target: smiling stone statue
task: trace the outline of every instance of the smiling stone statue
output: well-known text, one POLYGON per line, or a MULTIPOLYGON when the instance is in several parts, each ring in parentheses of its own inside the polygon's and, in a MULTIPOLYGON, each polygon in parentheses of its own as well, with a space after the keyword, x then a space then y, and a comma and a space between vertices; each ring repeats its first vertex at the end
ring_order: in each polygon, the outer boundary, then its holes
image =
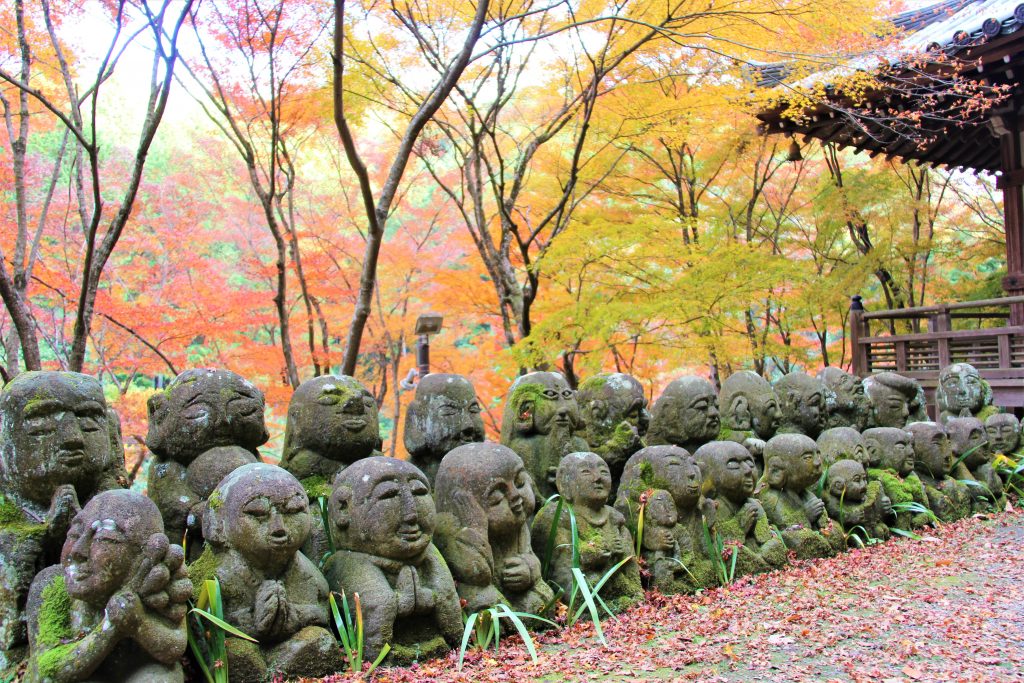
POLYGON ((778 430, 779 434, 803 434, 815 439, 825 427, 827 418, 826 397, 829 392, 822 381, 798 370, 788 374, 776 381, 774 388, 779 399, 782 416, 778 430))
POLYGON ((942 369, 936 391, 936 401, 940 411, 939 415, 940 421, 944 422, 952 417, 976 417, 983 422, 990 416, 998 412, 998 408, 992 406, 993 394, 991 387, 980 375, 979 371, 973 366, 967 363, 954 363, 942 369))
POLYGON ((720 426, 718 397, 711 383, 701 377, 685 376, 670 382, 653 406, 651 424, 647 439, 648 445, 675 445, 692 452, 701 445, 718 438, 720 426))
POLYGON ((431 373, 422 378, 416 388, 415 396, 407 409, 403 436, 406 449, 410 456, 410 462, 424 473, 433 483, 439 464, 446 453, 463 444, 485 441, 485 432, 481 415, 482 409, 473 386, 467 378, 454 374, 431 373))

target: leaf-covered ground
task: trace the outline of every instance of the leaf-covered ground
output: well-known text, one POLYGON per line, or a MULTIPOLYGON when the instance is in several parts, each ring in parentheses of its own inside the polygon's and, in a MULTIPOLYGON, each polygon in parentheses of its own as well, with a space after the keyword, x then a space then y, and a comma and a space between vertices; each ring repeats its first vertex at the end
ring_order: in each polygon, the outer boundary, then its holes
MULTIPOLYGON (((899 539, 830 559, 799 563, 787 570, 748 579, 695 596, 649 596, 649 601, 603 624, 609 647, 598 644, 590 624, 538 636, 539 660, 535 665, 517 639, 504 640, 500 653, 468 653, 463 671, 456 671, 457 655, 408 668, 379 670, 373 678, 380 682, 430 681, 585 681, 878 681, 889 683, 923 681, 1024 682, 1024 514, 1013 510, 987 519, 969 519, 932 531, 921 541, 899 539)), ((349 680, 339 676, 328 681, 349 680)))

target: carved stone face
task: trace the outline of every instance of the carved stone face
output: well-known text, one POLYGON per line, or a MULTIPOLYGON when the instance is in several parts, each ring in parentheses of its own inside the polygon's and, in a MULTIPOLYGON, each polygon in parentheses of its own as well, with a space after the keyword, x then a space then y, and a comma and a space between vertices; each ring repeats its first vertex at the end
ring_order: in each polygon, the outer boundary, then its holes
POLYGON ((767 441, 764 452, 765 466, 765 475, 770 486, 774 488, 796 491, 803 491, 815 484, 821 476, 823 469, 823 460, 814 440, 802 434, 780 434, 767 441))
POLYGON ((753 494, 756 483, 756 465, 752 454, 740 444, 729 441, 715 441, 701 447, 694 456, 712 483, 718 497, 722 497, 738 505, 742 504, 753 494))
POLYGON ((19 375, 4 387, 0 395, 0 475, 3 488, 39 505, 48 506, 55 489, 62 484, 73 484, 82 498, 92 494, 101 474, 112 462, 112 430, 101 385, 95 378, 71 372, 27 372, 19 375))
POLYGON ((678 521, 678 515, 674 500, 668 492, 663 490, 656 490, 649 498, 644 511, 645 528, 642 542, 645 549, 651 551, 671 551, 675 545, 675 538, 673 530, 678 521))
POLYGON ((993 453, 1011 454, 1017 449, 1019 441, 1020 425, 1015 416, 1009 413, 999 413, 989 417, 984 424, 988 436, 990 448, 993 453))
POLYGON ((918 384, 912 380, 890 372, 883 372, 868 378, 865 382, 865 387, 869 398, 874 426, 880 427, 892 427, 901 428, 906 426, 911 412, 912 403, 917 399, 918 384))
POLYGON ((485 433, 481 413, 482 409, 472 385, 464 376, 452 374, 427 374, 417 385, 415 397, 407 410, 404 437, 404 443, 410 455, 435 459, 439 460, 444 454, 463 444, 484 441, 485 433))
POLYGON ((187 465, 206 449, 219 446, 237 445, 253 452, 269 438, 264 422, 264 396, 254 385, 231 371, 214 369, 194 369, 185 371, 172 381, 165 391, 150 398, 148 406, 150 423, 145 444, 157 455, 187 465))
POLYGON ((827 478, 827 486, 830 494, 834 497, 850 503, 859 503, 863 501, 866 493, 867 485, 867 476, 863 466, 854 460, 839 460, 829 467, 827 478))
POLYGON ((339 531, 337 535, 339 547, 395 560, 412 560, 421 555, 431 542, 436 520, 435 507, 425 475, 410 463, 389 457, 376 456, 356 461, 336 478, 329 504, 332 522, 339 531))
POLYGON ((903 429, 887 427, 880 427, 866 430, 863 435, 868 452, 871 466, 893 470, 901 476, 908 476, 914 470, 914 452, 911 434, 903 429))
POLYGON ((69 596, 101 609, 111 596, 123 587, 137 567, 143 550, 152 535, 162 534, 163 526, 159 511, 152 501, 138 493, 125 490, 113 490, 97 494, 73 519, 61 552, 61 561, 69 596))
POLYGON ((761 376, 751 371, 741 371, 731 375, 723 381, 719 401, 723 413, 722 418, 723 423, 727 428, 742 431, 753 431, 758 438, 766 440, 772 437, 778 428, 782 416, 778 399, 772 386, 761 376))
POLYGON ((802 372, 793 372, 778 380, 774 387, 779 398, 782 415, 780 429, 805 434, 815 439, 825 426, 826 416, 825 401, 826 389, 822 382, 802 372))
POLYGON ((954 457, 958 459, 970 450, 970 455, 966 456, 963 461, 969 468, 973 469, 989 462, 991 458, 991 453, 985 428, 982 422, 976 418, 969 417, 951 418, 945 424, 946 431, 949 435, 953 450, 954 457))
POLYGON ((513 384, 504 411, 502 437, 505 441, 506 421, 521 436, 528 436, 533 434, 548 435, 555 431, 570 432, 580 425, 580 415, 575 391, 570 388, 561 374, 552 372, 533 372, 518 378, 513 384))
POLYGON ((662 442, 681 446, 685 444, 701 443, 716 439, 720 428, 720 420, 717 397, 710 382, 701 378, 689 376, 676 379, 670 383, 655 403, 652 413, 651 430, 652 436, 656 434, 662 442))
POLYGON ((827 425, 831 427, 851 427, 861 431, 866 428, 870 418, 870 405, 865 392, 862 380, 838 368, 829 366, 820 371, 817 376, 834 395, 834 405, 827 406, 828 410, 827 425))
POLYGON ((287 453, 300 449, 307 449, 329 459, 349 463, 368 456, 380 445, 377 403, 371 395, 354 377, 327 375, 305 381, 295 391, 289 405, 285 449, 287 453))
POLYGON ((943 411, 958 415, 965 411, 972 414, 978 412, 984 405, 984 399, 985 391, 983 382, 977 370, 972 365, 965 363, 956 363, 944 368, 940 374, 936 397, 939 407, 943 411))
POLYGON ((588 452, 578 452, 565 455, 560 462, 557 474, 557 486, 560 494, 573 504, 579 504, 592 508, 598 508, 605 505, 611 492, 612 479, 608 464, 597 454, 588 452))
POLYGON ((312 528, 312 520, 308 506, 308 496, 299 481, 288 472, 276 466, 262 463, 252 463, 234 470, 218 485, 208 504, 214 514, 205 516, 214 518, 220 527, 214 536, 206 533, 207 538, 222 539, 251 565, 263 568, 276 568, 289 561, 307 540, 312 528))
POLYGON ((922 422, 909 425, 907 429, 913 436, 913 444, 915 455, 915 469, 930 475, 936 479, 941 479, 949 474, 954 464, 954 458, 951 441, 942 426, 932 422, 922 422))
POLYGON ((620 373, 609 373, 594 376, 581 383, 578 400, 584 416, 588 442, 593 446, 599 445, 611 438, 617 426, 624 422, 630 424, 641 438, 647 432, 651 419, 642 385, 633 377, 620 373))
POLYGON ((836 427, 824 431, 817 439, 817 444, 825 463, 830 464, 845 459, 850 459, 865 465, 869 463, 869 457, 864 440, 858 431, 849 427, 836 427))

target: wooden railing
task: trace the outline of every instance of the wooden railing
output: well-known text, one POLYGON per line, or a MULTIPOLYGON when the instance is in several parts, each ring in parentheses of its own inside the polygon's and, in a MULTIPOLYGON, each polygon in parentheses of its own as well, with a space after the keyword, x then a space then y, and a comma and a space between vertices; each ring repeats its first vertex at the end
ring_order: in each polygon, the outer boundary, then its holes
POLYGON ((850 312, 850 327, 854 372, 863 377, 882 371, 893 371, 921 381, 932 404, 940 370, 951 363, 964 362, 974 365, 993 388, 996 404, 1008 407, 1024 407, 1024 325, 1009 325, 1011 310, 1024 304, 1024 296, 872 312, 864 311, 860 296, 854 296, 850 312))

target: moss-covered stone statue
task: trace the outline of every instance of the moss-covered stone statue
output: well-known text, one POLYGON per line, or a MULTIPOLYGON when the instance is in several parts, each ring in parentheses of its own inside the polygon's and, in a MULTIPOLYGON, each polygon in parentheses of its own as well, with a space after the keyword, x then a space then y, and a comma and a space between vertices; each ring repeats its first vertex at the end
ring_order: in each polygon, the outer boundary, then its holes
POLYGON ((23 372, 0 390, 0 672, 22 660, 27 642, 25 603, 33 577, 46 566, 57 563, 71 521, 83 505, 99 492, 128 485, 115 414, 107 408, 101 385, 95 378, 75 372, 23 372))
POLYGON ((408 664, 415 660, 443 656, 449 649, 458 645, 462 630, 459 598, 452 575, 432 541, 436 520, 436 513, 426 476, 409 462, 378 456, 356 461, 336 477, 329 503, 330 516, 337 552, 328 559, 323 571, 333 591, 359 592, 365 629, 365 658, 375 660, 385 643, 392 645, 387 661, 392 664, 408 664))
POLYGON ((893 372, 881 372, 864 379, 864 385, 871 407, 871 425, 877 427, 891 427, 902 428, 906 426, 911 413, 911 407, 917 403, 920 386, 916 381, 893 372))
POLYGON ((625 467, 615 506, 623 515, 632 532, 636 529, 641 501, 650 498, 657 490, 665 490, 671 497, 676 507, 676 521, 673 528, 675 559, 683 566, 678 566, 672 581, 657 587, 665 593, 691 592, 702 587, 716 585, 718 578, 705 541, 705 528, 712 532, 715 526, 715 510, 713 502, 705 498, 702 492, 703 477, 695 459, 684 449, 670 444, 645 447, 630 457, 625 467))
POLYGON ((864 440, 860 432, 850 427, 833 427, 822 432, 816 440, 817 445, 820 451, 826 468, 833 463, 843 459, 852 459, 867 467, 869 463, 869 457, 864 440))
POLYGON ((827 417, 826 406, 826 396, 829 392, 822 381, 801 371, 794 371, 775 381, 774 388, 779 401, 782 416, 776 433, 783 434, 803 434, 815 439, 825 427, 827 417))
POLYGON ((679 546, 676 540, 675 529, 678 523, 678 515, 673 498, 667 490, 654 489, 643 494, 644 505, 643 509, 644 531, 641 541, 641 550, 650 587, 666 594, 682 593, 692 589, 692 581, 682 578, 685 572, 678 559, 679 553, 679 546))
POLYGON ((305 381, 298 387, 290 400, 282 458, 280 465, 301 481, 312 497, 328 493, 334 476, 347 465, 360 459, 380 454, 380 438, 377 405, 372 395, 355 379, 348 376, 325 375, 305 381))
POLYGON ((834 526, 827 514, 824 502, 810 490, 822 475, 823 462, 814 440, 803 434, 779 434, 768 441, 765 448, 765 470, 757 497, 761 501, 770 522, 779 529, 788 548, 794 551, 799 559, 830 556, 846 547, 843 532, 834 526))
POLYGON ((1002 509, 1005 505, 1003 481, 993 466, 993 454, 990 448, 984 425, 979 419, 972 417, 952 417, 947 420, 945 427, 950 439, 957 464, 951 473, 954 478, 962 482, 977 482, 977 484, 968 484, 968 490, 972 499, 972 510, 977 513, 1002 509))
POLYGON ((763 377, 751 371, 741 371, 731 375, 722 382, 719 402, 722 413, 720 439, 742 443, 755 457, 759 474, 761 469, 764 443, 773 436, 778 428, 782 415, 774 389, 763 377))
POLYGON ((783 566, 787 561, 787 549, 782 539, 772 533, 767 516, 760 502, 752 497, 757 481, 754 457, 747 449, 732 441, 715 441, 701 447, 694 456, 704 474, 706 494, 714 498, 716 505, 716 519, 715 528, 725 543, 734 547, 738 553, 735 576, 764 572, 783 566))
POLYGON ((985 420, 985 428, 989 443, 989 447, 992 453, 997 455, 1012 456, 1016 454, 1019 444, 1020 424, 1015 415, 1011 413, 996 413, 985 420))
POLYGON ((828 469, 823 494, 827 512, 830 518, 839 522, 847 532, 854 533, 862 529, 866 532, 867 538, 858 533, 862 543, 871 539, 886 540, 892 535, 886 522, 891 518, 892 510, 891 501, 885 493, 881 483, 877 481, 869 481, 866 471, 862 463, 851 459, 841 459, 831 464, 828 469))
POLYGON ((968 516, 971 511, 971 497, 966 485, 957 481, 950 476, 955 460, 949 436, 942 426, 933 422, 919 422, 908 425, 907 430, 911 433, 915 456, 915 472, 924 486, 928 501, 928 506, 938 519, 943 522, 949 522, 968 516))
POLYGON ((710 381, 694 376, 685 376, 674 380, 668 384, 653 406, 651 423, 647 438, 648 445, 675 445, 692 452, 705 443, 717 439, 721 425, 718 406, 718 397, 710 381))
POLYGON ((954 363, 941 370, 935 396, 939 411, 939 419, 942 423, 952 417, 975 417, 984 422, 990 416, 999 412, 998 407, 992 405, 993 393, 989 384, 982 378, 975 367, 967 363, 954 363))
POLYGON ((870 419, 870 405, 861 379, 834 366, 828 366, 818 372, 817 378, 822 381, 830 392, 831 399, 826 406, 827 417, 826 428, 850 427, 862 432, 868 426, 870 419))
POLYGON ((553 592, 541 577, 541 563, 532 548, 528 520, 532 517, 536 504, 530 478, 516 452, 500 444, 480 443, 461 446, 449 452, 443 459, 435 481, 435 494, 439 516, 435 541, 456 580, 460 597, 466 600, 468 611, 477 611, 501 602, 509 604, 517 611, 538 614, 553 600, 553 592))
MULTIPOLYGON (((607 505, 611 490, 611 474, 607 463, 596 453, 578 452, 563 456, 558 468, 557 483, 559 494, 573 508, 579 543, 579 565, 592 588, 615 566, 634 555, 633 539, 620 512, 607 505)), ((563 600, 568 602, 573 586, 573 557, 570 515, 563 509, 555 529, 554 549, 552 553, 550 574, 555 583, 563 589, 563 600)), ((643 593, 638 566, 635 559, 630 559, 611 576, 599 594, 615 610, 622 610, 643 599, 643 593)), ((544 557, 549 546, 557 503, 551 501, 537 514, 532 527, 532 546, 537 557, 544 557)))
POLYGON ((587 451, 589 447, 582 435, 582 424, 576 393, 568 385, 561 373, 537 371, 521 376, 511 386, 503 409, 501 443, 516 452, 522 460, 540 497, 544 500, 556 492, 556 471, 562 456, 572 452, 587 451))
POLYGON ((441 460, 446 453, 461 445, 485 441, 485 433, 480 404, 475 391, 469 380, 461 375, 436 373, 425 375, 417 385, 414 398, 407 408, 403 438, 411 462, 426 475, 429 481, 433 482, 441 460))
MULTIPOLYGON (((310 533, 312 523, 307 493, 295 477, 278 466, 252 462, 231 472, 221 481, 208 501, 203 523, 209 556, 200 559, 200 564, 219 579, 226 620, 260 642, 254 643, 230 636, 226 641, 231 682, 261 681, 275 671, 290 677, 321 677, 339 670, 345 665, 333 636, 328 629, 328 584, 318 569, 300 550, 310 533)), ((210 576, 191 576, 195 582, 210 576)))
POLYGON ((580 383, 578 400, 585 427, 584 435, 590 449, 602 457, 610 468, 614 495, 626 461, 634 453, 645 445, 644 440, 652 417, 647 409, 647 400, 642 385, 633 377, 620 373, 608 373, 593 376, 580 383))
POLYGON ((24 679, 25 683, 75 683, 85 681, 100 683, 173 683, 185 680, 179 660, 186 649, 185 612, 193 588, 185 572, 183 548, 169 543, 162 530, 162 520, 154 503, 138 493, 113 489, 96 495, 73 519, 61 553, 61 563, 42 570, 33 581, 28 601, 29 663, 24 679))
POLYGON ((265 402, 261 391, 236 373, 221 369, 189 369, 177 376, 164 391, 153 395, 148 401, 149 427, 145 445, 156 455, 149 469, 147 493, 161 511, 167 536, 176 542, 181 542, 187 528, 190 533, 189 548, 201 548, 202 515, 205 508, 204 492, 195 490, 189 483, 202 481, 215 484, 233 468, 260 460, 258 448, 268 440, 268 433, 264 423, 265 402), (227 451, 206 452, 216 448, 227 448, 227 451))
POLYGON ((916 512, 898 507, 903 504, 917 503, 925 508, 929 505, 924 487, 914 470, 915 460, 911 433, 901 428, 879 427, 865 430, 863 435, 868 454, 868 481, 878 481, 891 502, 895 507, 892 527, 908 531, 929 524, 930 518, 926 512, 916 512))

